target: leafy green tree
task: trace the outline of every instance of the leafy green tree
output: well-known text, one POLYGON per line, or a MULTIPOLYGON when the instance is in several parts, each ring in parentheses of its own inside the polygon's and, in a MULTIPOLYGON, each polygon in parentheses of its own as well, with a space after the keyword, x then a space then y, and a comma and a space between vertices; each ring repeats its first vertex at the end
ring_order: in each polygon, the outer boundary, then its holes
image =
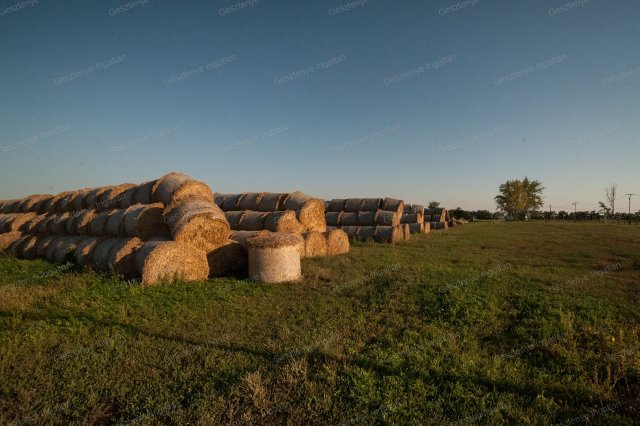
POLYGON ((522 220, 530 217, 532 213, 537 211, 542 207, 543 203, 541 195, 543 190, 545 189, 539 181, 529 180, 527 176, 522 180, 509 180, 499 187, 499 194, 494 198, 499 209, 511 216, 522 220))
POLYGON ((440 206, 440 202, 435 201, 431 201, 428 206, 430 210, 431 209, 433 211, 439 207, 440 206))

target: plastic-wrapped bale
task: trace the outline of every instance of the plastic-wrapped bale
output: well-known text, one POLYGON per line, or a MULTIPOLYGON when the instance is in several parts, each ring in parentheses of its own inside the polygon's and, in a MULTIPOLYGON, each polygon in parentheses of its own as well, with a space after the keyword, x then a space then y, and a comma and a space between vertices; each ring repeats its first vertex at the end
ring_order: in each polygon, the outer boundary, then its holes
POLYGON ((323 233, 316 231, 311 231, 302 234, 304 240, 305 248, 305 256, 310 258, 315 257, 325 256, 327 254, 328 250, 326 238, 324 237, 323 233))
POLYGON ((409 223, 410 233, 415 234, 421 234, 425 233, 425 228, 424 223, 409 223))
POLYGON ((36 213, 38 211, 38 207, 40 203, 49 198, 53 196, 49 194, 35 194, 27 197, 20 203, 18 208, 20 212, 25 213, 32 212, 36 213))
POLYGON ((239 230, 248 231, 258 231, 264 229, 265 220, 268 214, 262 212, 250 211, 246 210, 240 221, 238 227, 239 230))
POLYGON ((299 248, 303 241, 302 237, 298 234, 286 233, 274 233, 267 235, 258 235, 251 238, 248 241, 249 275, 251 279, 267 283, 295 282, 301 280, 302 276, 301 269, 299 248))
POLYGON ((58 213, 53 216, 52 220, 48 221, 47 225, 48 227, 48 233, 56 235, 66 235, 66 223, 71 217, 70 213, 65 212, 63 213, 58 213))
POLYGON ((124 219, 126 210, 118 209, 120 210, 115 210, 110 213, 107 219, 105 227, 105 233, 107 236, 120 237, 124 236, 124 219))
POLYGON ((357 198, 349 198, 351 199, 346 199, 345 204, 344 211, 349 212, 358 212, 362 209, 363 199, 357 198))
POLYGON ((106 238, 102 237, 87 237, 77 245, 74 255, 75 260, 76 264, 82 267, 89 267, 93 265, 93 257, 96 247, 106 238))
POLYGON ((267 215, 264 220, 263 229, 265 229, 274 232, 287 232, 300 233, 304 231, 304 227, 297 219, 294 211, 289 210, 285 211, 280 211, 267 213, 267 215))
POLYGON ((107 261, 108 269, 115 274, 127 278, 134 278, 136 275, 135 252, 141 247, 142 241, 136 237, 134 238, 122 238, 112 246, 108 254, 107 261))
POLYGON ((247 193, 243 193, 241 197, 238 202, 238 210, 253 210, 253 211, 257 210, 257 206, 264 193, 249 192, 247 193))
POLYGON ((264 193, 258 202, 255 210, 263 212, 272 212, 282 210, 282 204, 287 194, 275 193, 264 193))
POLYGON ((357 213, 357 217, 356 224, 359 226, 374 226, 376 223, 376 211, 361 211, 357 213))
POLYGON ((102 211, 120 208, 119 207, 120 203, 123 198, 124 198, 123 193, 130 188, 136 186, 130 183, 126 183, 110 187, 100 195, 98 201, 95 206, 95 210, 102 211))
POLYGON ((327 226, 341 226, 341 217, 343 213, 342 211, 337 212, 329 211, 325 213, 325 215, 327 226))
POLYGON ((360 227, 356 226, 344 226, 340 229, 347 234, 349 238, 354 238, 357 236, 358 228, 360 227))
POLYGON ((152 204, 139 204, 132 206, 125 211, 123 225, 124 236, 133 237, 138 237, 145 240, 155 236, 170 236, 169 228, 165 222, 164 213, 164 207, 162 203, 156 203, 152 204))
POLYGON ((161 202, 167 205, 189 199, 198 199, 208 201, 213 204, 214 200, 213 193, 208 185, 200 181, 195 180, 185 174, 173 172, 158 179, 152 190, 152 198, 154 202, 161 202))
POLYGON ((329 203, 328 211, 331 212, 341 212, 345 210, 345 207, 346 199, 332 199, 329 203))
POLYGON ((327 254, 332 255, 348 253, 350 248, 349 238, 347 234, 343 231, 339 229, 332 229, 334 230, 327 231, 323 234, 325 237, 327 244, 327 254))
POLYGON ((381 210, 397 212, 396 213, 401 216, 404 210, 404 202, 401 200, 390 198, 389 199, 388 197, 383 199, 381 210))
POLYGON ((211 201, 196 199, 188 199, 181 202, 170 205, 164 210, 165 221, 168 225, 169 229, 174 240, 192 245, 206 253, 210 252, 225 243, 228 239, 230 232, 230 228, 225 215, 215 203, 211 201))
POLYGON ((237 211, 225 211, 225 216, 229 224, 231 230, 239 230, 240 224, 241 221, 243 216, 245 215, 246 211, 239 211, 235 210, 237 211))
POLYGON ((77 245, 83 241, 86 237, 72 236, 63 236, 56 240, 53 252, 53 257, 52 261, 55 263, 61 263, 65 261, 71 255, 76 251, 77 245))
POLYGON ((400 220, 401 216, 394 211, 382 210, 377 210, 375 218, 375 224, 382 226, 395 226, 400 224, 400 220))
POLYGON ((367 198, 363 199, 362 205, 360 210, 362 211, 375 212, 380 209, 381 206, 383 201, 381 198, 367 198))
POLYGON ((409 224, 405 224, 407 223, 399 225, 402 229, 403 233, 403 237, 405 240, 409 240, 411 237, 411 232, 409 224))
POLYGON ((324 232, 326 229, 326 223, 324 211, 324 204, 322 200, 315 198, 313 198, 301 192, 293 192, 288 195, 283 202, 281 209, 284 210, 292 210, 296 212, 297 219, 310 231, 317 231, 324 232))
POLYGON ((356 236, 359 240, 364 241, 368 241, 375 240, 375 235, 377 230, 377 226, 359 226, 357 232, 356 236))
POLYGON ((10 232, 8 233, 4 233, 0 234, 0 251, 4 251, 8 250, 11 245, 16 241, 23 237, 23 234, 19 232, 10 232))
POLYGON ((209 266, 206 253, 190 245, 174 241, 153 241, 143 243, 135 254, 135 264, 137 273, 141 278, 143 285, 150 285, 161 282, 172 282, 177 280, 190 281, 201 281, 206 280, 209 274, 209 266))
POLYGON ((420 223, 424 222, 424 216, 420 213, 411 213, 407 214, 403 214, 401 218, 401 223, 404 224, 411 224, 420 223))
POLYGON ((156 179, 151 181, 145 182, 141 184, 137 185, 135 192, 133 196, 133 204, 152 204, 152 188, 156 185, 157 181, 156 179))
POLYGON ((357 226, 358 213, 354 212, 344 212, 341 216, 341 226, 357 226))
POLYGON ((230 239, 226 243, 206 254, 209 267, 209 277, 236 276, 246 276, 248 269, 248 253, 246 248, 240 243, 230 239))
POLYGON ((403 239, 402 230, 397 226, 378 226, 375 233, 374 238, 375 242, 384 243, 396 244, 403 239))

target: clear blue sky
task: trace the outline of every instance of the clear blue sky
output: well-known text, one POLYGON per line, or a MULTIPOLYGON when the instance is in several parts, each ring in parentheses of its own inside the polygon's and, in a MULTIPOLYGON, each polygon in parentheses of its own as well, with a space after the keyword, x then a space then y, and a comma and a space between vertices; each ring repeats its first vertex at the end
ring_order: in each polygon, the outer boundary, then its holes
MULTIPOLYGON (((545 199, 556 208, 571 209, 570 202, 579 201, 579 209, 594 209, 608 184, 618 182, 620 193, 640 191, 640 3, 636 0, 592 0, 563 7, 568 1, 467 1, 408 1, 374 0, 366 2, 331 1, 206 1, 148 0, 96 2, 80 1, 0 1, 0 199, 122 182, 141 182, 177 169, 205 181, 219 192, 302 190, 318 197, 395 196, 410 202, 441 201, 447 208, 494 209, 493 198, 501 181, 526 175, 545 183, 545 199)), ((640 210, 640 196, 632 206, 640 210)))

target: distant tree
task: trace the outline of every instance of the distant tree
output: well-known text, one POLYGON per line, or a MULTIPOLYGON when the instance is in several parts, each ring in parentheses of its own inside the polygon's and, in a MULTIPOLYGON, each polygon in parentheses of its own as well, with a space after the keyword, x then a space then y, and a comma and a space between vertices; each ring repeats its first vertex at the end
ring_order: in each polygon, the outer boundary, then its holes
POLYGON ((600 214, 604 214, 605 216, 609 216, 611 212, 611 208, 608 207, 605 203, 601 202, 599 202, 599 205, 600 209, 598 213, 600 214))
POLYGON ((450 214, 454 217, 460 219, 471 220, 472 216, 472 212, 467 211, 463 210, 459 207, 458 207, 454 210, 450 211, 450 214))
POLYGON ((563 210, 558 212, 558 219, 563 220, 567 219, 568 215, 569 214, 565 211, 563 210))
POLYGON ((491 220, 494 218, 492 213, 490 211, 486 210, 480 210, 473 212, 474 219, 475 218, 481 220, 491 220))
POLYGON ((440 202, 435 201, 431 201, 428 206, 432 211, 436 209, 440 206, 440 202))
MULTIPOLYGON (((615 204, 617 192, 617 184, 613 184, 605 190, 607 202, 606 202, 612 216, 615 216, 615 204)), ((602 208, 604 203, 600 202, 601 208, 602 208)))
POLYGON ((535 180, 530 180, 526 177, 522 180, 510 180, 499 186, 500 194, 494 198, 499 209, 511 216, 522 220, 530 217, 531 213, 536 212, 541 208, 543 204, 541 195, 544 188, 540 182, 535 180))

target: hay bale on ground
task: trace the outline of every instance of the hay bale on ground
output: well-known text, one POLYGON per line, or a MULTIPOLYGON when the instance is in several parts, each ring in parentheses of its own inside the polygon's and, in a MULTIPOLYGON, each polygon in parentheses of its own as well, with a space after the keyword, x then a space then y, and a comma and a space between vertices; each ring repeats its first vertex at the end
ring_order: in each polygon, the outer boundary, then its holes
POLYGON ((96 217, 95 210, 85 209, 72 221, 73 227, 73 235, 87 235, 91 234, 90 227, 91 221, 96 217))
POLYGON ((223 199, 222 210, 226 212, 229 211, 235 211, 239 210, 238 205, 239 201, 243 194, 239 193, 240 194, 223 194, 223 199))
POLYGON ((302 277, 301 271, 299 247, 303 244, 303 240, 301 236, 297 234, 285 233, 275 233, 268 235, 258 235, 248 240, 249 275, 251 279, 268 283, 275 283, 299 281, 302 277))
POLYGON ((68 212, 63 212, 65 213, 60 213, 54 214, 52 220, 48 221, 48 233, 56 235, 64 235, 66 232, 66 223, 71 217, 68 212))
POLYGON ((305 252, 305 256, 310 258, 314 257, 325 256, 328 250, 327 243, 326 239, 323 234, 317 231, 311 231, 302 234, 304 241, 305 252))
POLYGON ((310 231, 317 231, 324 232, 326 229, 326 224, 324 210, 324 204, 322 200, 315 198, 313 198, 301 192, 293 192, 288 195, 283 202, 281 209, 284 210, 292 210, 296 212, 297 219, 310 231))
POLYGON ((85 239, 85 237, 71 236, 64 236, 58 238, 55 243, 53 251, 53 257, 52 261, 55 263, 62 263, 66 261, 68 257, 74 253, 77 247, 77 245, 85 239))
POLYGON ((340 221, 341 226, 357 226, 358 213, 354 212, 343 212, 341 216, 341 223, 340 221))
POLYGON ((376 211, 360 211, 357 215, 357 219, 356 224, 359 226, 372 226, 376 224, 376 211))
POLYGON ((342 228, 341 226, 341 230, 347 234, 349 238, 355 238, 357 235, 359 227, 357 226, 343 226, 342 228))
POLYGON ((42 258, 46 256, 45 255, 50 245, 57 237, 55 236, 48 235, 44 235, 42 236, 38 236, 38 238, 36 250, 36 254, 38 258, 42 258))
POLYGON ((238 202, 238 210, 249 210, 256 211, 259 203, 264 193, 249 192, 243 193, 238 202))
POLYGON ((409 225, 410 224, 403 224, 399 225, 401 227, 403 234, 403 239, 408 240, 411 238, 411 231, 409 225))
POLYGON ((216 204, 211 201, 196 199, 188 199, 168 206, 165 210, 164 217, 174 240, 190 244, 206 253, 210 252, 225 243, 228 239, 231 230, 224 214, 216 204))
POLYGON ((403 239, 402 230, 397 226, 378 226, 376 232, 374 236, 374 241, 381 243, 385 243, 396 244, 403 239))
POLYGON ((364 211, 375 212, 381 208, 383 201, 381 198, 366 198, 364 199, 363 200, 361 210, 364 211))
POLYGON ((356 234, 356 238, 362 241, 367 241, 374 240, 375 235, 377 230, 377 226, 373 225, 375 226, 359 226, 356 234))
POLYGON ((0 251, 5 251, 16 241, 23 237, 23 234, 19 232, 10 232, 8 233, 4 233, 0 234, 0 251))
POLYGON ((327 242, 327 255, 335 255, 339 254, 348 253, 350 248, 349 238, 347 234, 343 231, 339 229, 336 229, 324 232, 323 234, 327 242))
POLYGON ((240 211, 225 211, 225 216, 229 224, 231 230, 239 230, 240 224, 241 221, 243 216, 245 215, 246 211, 242 210, 240 211))
POLYGON ((173 172, 158 179, 152 190, 152 200, 155 202, 161 202, 167 205, 180 202, 187 199, 198 199, 208 201, 212 203, 214 202, 213 192, 209 186, 203 182, 195 180, 185 174, 173 172))
POLYGON ((193 281, 206 280, 209 274, 209 266, 206 254, 192 246, 174 241, 153 241, 142 244, 135 254, 135 260, 136 272, 141 278, 143 285, 150 285, 164 281, 171 282, 176 280, 193 281))
POLYGON ((424 222, 424 217, 422 214, 418 213, 411 213, 409 214, 403 214, 401 218, 401 223, 404 224, 411 224, 420 223, 424 222))
POLYGON ((246 276, 248 269, 248 253, 246 248, 241 244, 233 240, 228 240, 225 244, 206 254, 209 267, 209 277, 219 277, 232 275, 241 276, 246 276))
POLYGON ((124 219, 126 210, 113 210, 109 215, 106 222, 105 229, 105 234, 108 236, 120 236, 120 237, 124 236, 124 219))
POLYGON ((87 267, 93 265, 93 257, 96 247, 106 238, 102 237, 87 237, 77 245, 74 255, 75 260, 76 264, 82 267, 87 267))
POLYGON ((282 204, 287 194, 275 193, 264 193, 261 198, 260 198, 256 207, 256 211, 267 212, 272 212, 282 210, 282 204))
POLYGON ((123 234, 129 237, 138 237, 144 241, 152 237, 159 236, 170 236, 169 229, 164 219, 164 207, 162 203, 155 203, 153 204, 139 204, 132 206, 125 211, 123 223, 123 234))
POLYGON ((431 227, 430 222, 425 222, 424 225, 424 232, 425 234, 429 234, 431 230, 431 227))
POLYGON ((136 237, 132 238, 122 238, 112 246, 107 257, 107 261, 108 269, 117 275, 127 278, 133 278, 136 276, 135 253, 142 245, 142 242, 139 238, 136 237))
POLYGON ((115 237, 109 237, 111 238, 106 238, 99 242, 94 250, 93 259, 93 267, 98 270, 103 271, 108 271, 109 265, 109 254, 112 248, 123 239, 115 237))
POLYGON ((24 237, 24 242, 20 246, 18 254, 19 257, 25 259, 29 260, 33 260, 37 258, 37 249, 38 237, 34 235, 24 237))
POLYGON ((328 211, 331 212, 341 212, 345 210, 345 207, 346 199, 332 199, 329 203, 328 211))
POLYGON ((38 207, 40 203, 49 198, 53 196, 49 194, 35 194, 27 197, 22 200, 18 207, 19 212, 23 213, 32 212, 36 213, 38 211, 38 207))
POLYGON ((274 232, 287 232, 300 233, 306 230, 304 226, 297 220, 295 212, 290 210, 285 211, 279 211, 267 213, 264 222, 263 230, 264 229, 274 232))
POLYGON ((340 226, 341 224, 341 219, 343 212, 341 211, 337 212, 329 211, 325 213, 325 219, 328 227, 329 226, 340 226))
POLYGON ((7 252, 12 255, 18 257, 20 257, 21 250, 23 245, 24 245, 27 240, 27 236, 22 235, 22 236, 11 243, 6 251, 7 252))
POLYGON ((350 199, 346 199, 345 204, 344 211, 349 212, 358 212, 362 209, 363 199, 357 198, 348 198, 350 199))
POLYGON ((386 197, 383 201, 381 209, 387 211, 391 211, 395 212, 399 215, 403 215, 402 214, 404 210, 404 202, 401 200, 386 197))
POLYGON ((425 233, 424 228, 424 223, 410 223, 409 226, 411 235, 412 234, 421 234, 425 233))
POLYGON ((110 215, 113 210, 109 211, 106 211, 96 214, 91 218, 88 226, 89 234, 93 236, 103 236, 107 235, 106 232, 106 225, 110 215))
POLYGON ((377 210, 375 218, 375 224, 382 226, 395 226, 400 224, 400 220, 401 216, 394 211, 382 210, 377 210))
POLYGON ((432 221, 439 222, 444 222, 446 217, 446 210, 443 208, 437 208, 432 212, 431 217, 432 215, 432 221))
POLYGON ((245 211, 245 213, 242 217, 239 223, 238 229, 245 231, 254 231, 263 230, 266 217, 267 217, 268 213, 265 213, 253 211, 245 211))
POLYGON ((145 182, 141 184, 137 185, 133 198, 133 204, 152 204, 152 189, 156 184, 158 180, 153 180, 151 181, 145 182))

